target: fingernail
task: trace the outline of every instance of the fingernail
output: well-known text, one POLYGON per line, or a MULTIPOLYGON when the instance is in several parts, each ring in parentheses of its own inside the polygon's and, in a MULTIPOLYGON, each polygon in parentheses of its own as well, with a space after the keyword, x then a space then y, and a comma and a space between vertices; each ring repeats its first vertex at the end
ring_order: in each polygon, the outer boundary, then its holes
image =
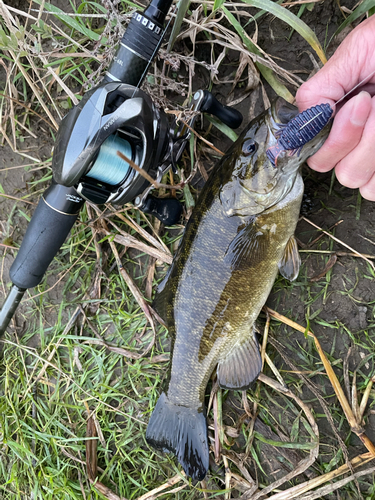
POLYGON ((359 127, 363 127, 366 122, 370 112, 371 108, 371 97, 369 93, 365 91, 361 91, 358 95, 353 98, 353 107, 352 112, 350 118, 351 123, 355 126, 359 127))

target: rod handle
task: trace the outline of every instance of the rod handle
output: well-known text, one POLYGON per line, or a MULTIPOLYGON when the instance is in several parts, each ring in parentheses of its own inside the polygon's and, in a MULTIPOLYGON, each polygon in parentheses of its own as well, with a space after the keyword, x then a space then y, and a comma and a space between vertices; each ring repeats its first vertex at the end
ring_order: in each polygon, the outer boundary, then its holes
POLYGON ((10 278, 17 287, 24 289, 35 287, 40 283, 48 267, 67 237, 78 216, 83 201, 74 188, 53 184, 42 196, 32 217, 15 260, 10 269, 10 278))

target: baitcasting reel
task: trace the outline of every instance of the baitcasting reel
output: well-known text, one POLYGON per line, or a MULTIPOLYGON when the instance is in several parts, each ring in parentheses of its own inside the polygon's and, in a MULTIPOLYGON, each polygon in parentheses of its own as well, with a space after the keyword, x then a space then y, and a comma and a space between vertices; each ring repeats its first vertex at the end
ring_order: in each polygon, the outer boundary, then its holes
MULTIPOLYGON (((56 183, 69 187, 74 187, 81 197, 97 204, 109 202, 120 205, 133 201, 141 210, 149 212, 152 204, 152 213, 165 224, 174 224, 181 214, 181 204, 175 199, 162 199, 150 198, 149 193, 152 186, 148 180, 128 163, 119 157, 117 153, 121 153, 155 181, 160 182, 163 176, 171 167, 175 169, 192 132, 183 124, 176 129, 175 122, 170 127, 167 115, 162 111, 157 109, 149 96, 141 90, 129 85, 115 82, 101 85, 85 95, 81 102, 64 119, 59 129, 53 159, 53 176, 56 183)), ((217 116, 230 127, 236 128, 241 124, 242 116, 238 111, 222 105, 207 91, 200 90, 195 93, 190 106, 190 111, 205 111, 217 116)), ((188 125, 192 128, 196 117, 195 113, 188 125)))

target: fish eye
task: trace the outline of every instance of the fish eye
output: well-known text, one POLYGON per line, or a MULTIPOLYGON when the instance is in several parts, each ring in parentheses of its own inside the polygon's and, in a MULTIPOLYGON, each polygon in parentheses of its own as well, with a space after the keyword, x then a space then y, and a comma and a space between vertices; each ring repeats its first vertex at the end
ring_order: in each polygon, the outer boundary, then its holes
POLYGON ((242 149, 242 153, 246 156, 247 156, 255 152, 256 151, 258 146, 256 142, 252 139, 247 139, 243 144, 242 149))

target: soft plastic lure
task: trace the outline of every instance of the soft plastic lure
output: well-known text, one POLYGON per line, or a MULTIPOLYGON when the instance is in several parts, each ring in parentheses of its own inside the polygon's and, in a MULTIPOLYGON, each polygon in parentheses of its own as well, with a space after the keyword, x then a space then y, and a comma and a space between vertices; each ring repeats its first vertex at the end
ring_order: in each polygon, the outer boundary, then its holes
POLYGON ((333 110, 327 102, 310 108, 300 113, 286 124, 279 124, 280 129, 276 132, 277 144, 269 148, 266 153, 268 158, 275 167, 277 164, 277 156, 283 151, 288 150, 290 155, 299 154, 303 146, 317 135, 327 124, 331 118, 333 110))

